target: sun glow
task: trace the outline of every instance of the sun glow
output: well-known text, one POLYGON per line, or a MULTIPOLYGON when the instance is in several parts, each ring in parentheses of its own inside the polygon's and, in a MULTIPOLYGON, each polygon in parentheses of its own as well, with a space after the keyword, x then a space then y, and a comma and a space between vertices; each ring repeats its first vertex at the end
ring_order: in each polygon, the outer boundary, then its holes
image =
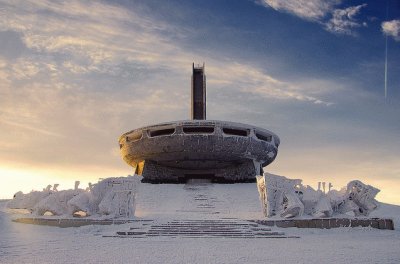
POLYGON ((50 184, 52 185, 56 183, 60 184, 60 187, 69 188, 73 188, 73 180, 65 177, 54 177, 49 171, 17 169, 4 167, 0 167, 0 176, 2 183, 0 186, 0 199, 8 199, 12 198, 15 193, 19 191, 26 193, 32 190, 41 190, 50 184))
POLYGON ((0 166, 0 177, 1 181, 0 188, 0 199, 11 199, 16 192, 21 191, 27 193, 33 190, 41 190, 49 185, 59 184, 58 190, 69 189, 73 189, 75 181, 80 181, 80 188, 86 188, 89 182, 96 183, 99 178, 105 178, 115 176, 127 176, 129 173, 129 169, 125 172, 99 170, 95 168, 78 170, 70 171, 72 170, 32 168, 19 168, 4 166, 0 166))

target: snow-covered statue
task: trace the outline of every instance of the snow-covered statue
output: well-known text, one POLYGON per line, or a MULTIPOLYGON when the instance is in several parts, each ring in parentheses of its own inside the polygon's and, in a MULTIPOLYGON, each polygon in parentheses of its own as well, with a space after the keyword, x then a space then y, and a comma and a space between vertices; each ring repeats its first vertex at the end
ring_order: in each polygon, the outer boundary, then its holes
POLYGON ((80 211, 84 212, 87 216, 96 214, 103 215, 107 215, 111 217, 133 217, 135 210, 135 202, 137 191, 137 187, 139 183, 139 177, 135 176, 131 177, 114 177, 105 179, 100 181, 96 184, 89 184, 89 188, 88 191, 83 192, 68 201, 69 213, 73 214, 80 211))
POLYGON ((80 193, 69 200, 68 200, 67 204, 68 208, 68 214, 73 215, 77 213, 78 212, 84 212, 86 216, 89 216, 97 213, 97 207, 94 201, 93 196, 91 193, 85 190, 85 191, 80 193))
POLYGON ((319 190, 315 191, 312 187, 299 184, 297 188, 298 188, 298 194, 301 201, 304 205, 304 214, 309 215, 316 217, 332 217, 333 212, 330 201, 326 196, 323 191, 319 190))
POLYGON ((374 198, 380 190, 359 181, 352 181, 344 188, 339 191, 335 190, 331 190, 332 185, 329 183, 329 191, 325 194, 325 183, 322 183, 322 191, 321 188, 321 183, 319 183, 319 189, 315 190, 309 186, 303 186, 300 179, 291 179, 281 176, 265 173, 264 176, 257 176, 257 185, 263 210, 263 214, 267 217, 278 216, 286 218, 308 215, 315 217, 330 217, 336 214, 351 214, 357 216, 362 215, 367 216, 369 213, 377 208, 379 204, 374 198))
POLYGON ((375 197, 380 190, 372 186, 365 184, 357 180, 355 180, 348 183, 347 187, 338 192, 331 191, 327 195, 330 199, 332 203, 333 208, 338 212, 347 214, 352 213, 356 216, 364 215, 365 216, 369 215, 370 212, 378 208, 379 204, 375 199, 375 197))
POLYGON ((28 194, 24 194, 20 191, 15 194, 12 200, 11 200, 7 203, 7 207, 11 209, 26 209, 32 212, 35 205, 48 196, 52 193, 49 189, 51 188, 47 188, 42 191, 32 191, 28 194))
POLYGON ((89 188, 85 190, 79 188, 80 181, 76 181, 74 189, 59 191, 57 190, 58 184, 55 184, 53 190, 51 190, 51 185, 47 186, 42 192, 34 191, 30 193, 26 194, 19 192, 14 195, 14 199, 9 202, 7 206, 12 209, 27 209, 34 214, 39 216, 47 214, 56 215, 82 216, 82 212, 84 216, 97 215, 107 215, 111 217, 133 217, 135 209, 135 200, 138 187, 137 187, 140 182, 139 177, 135 176, 129 176, 127 177, 120 177, 108 178, 100 181, 96 184, 89 184, 89 188))
POLYGON ((376 195, 380 192, 380 190, 372 186, 364 184, 359 181, 351 181, 347 186, 348 196, 348 200, 351 200, 359 207, 358 212, 362 215, 368 215, 372 211, 378 208, 379 204, 375 199, 376 195))
POLYGON ((264 216, 268 216, 267 210, 266 195, 265 179, 264 176, 256 176, 258 192, 259 194, 259 198, 261 203, 263 214, 264 216))
POLYGON ((301 184, 301 180, 296 179, 294 180, 285 178, 281 176, 265 173, 263 178, 265 179, 263 181, 259 176, 258 179, 259 190, 264 190, 266 194, 260 194, 260 199, 262 199, 263 209, 265 216, 270 217, 278 214, 282 217, 286 218, 291 217, 302 215, 304 210, 304 206, 301 202, 297 193, 297 185, 301 184))
POLYGON ((63 215, 68 213, 68 201, 83 191, 82 189, 76 189, 74 190, 66 190, 54 192, 49 195, 45 198, 40 201, 35 205, 33 209, 33 213, 40 216, 50 212, 53 215, 63 215))

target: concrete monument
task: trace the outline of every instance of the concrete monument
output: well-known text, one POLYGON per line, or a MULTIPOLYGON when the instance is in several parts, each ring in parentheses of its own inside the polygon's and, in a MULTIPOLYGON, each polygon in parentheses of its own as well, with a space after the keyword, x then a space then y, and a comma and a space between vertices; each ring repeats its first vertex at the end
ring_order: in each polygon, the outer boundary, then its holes
POLYGON ((135 173, 143 176, 143 182, 158 183, 183 183, 192 178, 208 179, 213 183, 256 182, 255 175, 263 175, 263 168, 272 162, 276 157, 280 141, 278 136, 266 129, 246 124, 213 120, 206 120, 206 80, 203 66, 192 65, 191 120, 168 122, 135 129, 124 134, 119 138, 119 142, 122 158, 135 169, 135 173))

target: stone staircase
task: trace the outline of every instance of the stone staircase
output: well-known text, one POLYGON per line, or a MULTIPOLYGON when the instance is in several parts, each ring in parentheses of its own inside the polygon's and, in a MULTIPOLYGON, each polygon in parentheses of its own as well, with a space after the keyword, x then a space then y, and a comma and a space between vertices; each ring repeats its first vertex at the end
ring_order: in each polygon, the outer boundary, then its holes
POLYGON ((186 201, 181 205, 183 206, 175 211, 178 213, 190 213, 211 214, 218 214, 221 212, 215 207, 219 202, 217 196, 212 192, 213 186, 212 184, 205 182, 205 183, 193 181, 193 182, 189 183, 184 186, 184 190, 186 191, 187 197, 186 201))
POLYGON ((234 219, 216 219, 214 220, 172 220, 165 223, 153 223, 146 226, 139 226, 131 227, 129 231, 120 231, 111 237, 132 238, 165 237, 178 238, 182 237, 191 238, 297 238, 293 236, 286 236, 284 232, 278 231, 272 231, 270 227, 261 226, 256 223, 234 219))

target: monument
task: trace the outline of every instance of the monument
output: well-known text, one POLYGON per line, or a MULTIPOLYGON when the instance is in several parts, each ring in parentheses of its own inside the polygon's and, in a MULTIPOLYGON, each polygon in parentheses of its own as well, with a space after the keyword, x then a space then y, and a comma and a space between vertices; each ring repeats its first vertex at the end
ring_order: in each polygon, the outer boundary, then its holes
POLYGON ((119 142, 122 158, 135 169, 135 173, 143 176, 143 182, 156 183, 184 183, 191 179, 207 179, 215 183, 256 182, 256 175, 263 175, 263 168, 273 162, 276 157, 280 141, 277 135, 266 129, 246 124, 225 121, 211 120, 206 120, 206 81, 204 64, 200 66, 192 65, 191 102, 191 120, 175 121, 158 124, 135 129, 124 134, 119 138, 119 142))
MULTIPOLYGON (((191 184, 180 187, 176 185, 160 186, 149 184, 140 184, 140 180, 149 183, 185 183, 194 179, 200 179, 215 183, 227 183, 256 182, 263 214, 267 219, 253 220, 257 225, 268 226, 310 228, 333 228, 345 226, 355 227, 359 226, 394 230, 394 225, 392 219, 374 218, 365 218, 380 205, 375 199, 379 189, 356 180, 350 181, 347 186, 338 191, 331 189, 332 185, 328 184, 328 193, 325 189, 325 182, 315 190, 298 179, 292 179, 263 172, 263 168, 273 162, 276 157, 280 141, 278 136, 268 130, 251 125, 226 121, 206 120, 206 80, 203 67, 193 65, 191 100, 191 120, 167 122, 136 129, 122 135, 119 140, 121 154, 124 160, 135 169, 135 174, 144 176, 117 177, 102 179, 97 184, 90 184, 86 190, 79 188, 79 180, 75 184, 75 189, 58 191, 58 184, 49 185, 41 191, 33 191, 26 194, 19 192, 7 204, 7 208, 28 210, 34 217, 18 218, 15 222, 61 226, 77 226, 91 224, 129 223, 135 215, 136 203, 143 205, 141 213, 145 215, 152 211, 157 216, 160 212, 172 215, 175 220, 178 213, 186 218, 193 213, 198 216, 205 214, 222 216, 219 220, 188 220, 180 224, 176 221, 165 223, 165 231, 160 231, 160 225, 154 225, 155 230, 149 230, 144 226, 142 231, 117 232, 116 235, 122 237, 141 237, 159 235, 186 235, 212 234, 216 236, 235 236, 240 235, 258 237, 284 234, 259 227, 249 230, 232 230, 232 223, 221 218, 237 219, 236 212, 246 211, 246 218, 250 215, 249 207, 253 190, 247 188, 248 184, 229 186, 206 184, 191 184), (139 184, 145 190, 142 199, 138 194, 139 184), (229 226, 230 231, 217 232, 223 226, 229 226), (122 218, 118 223, 109 219, 122 218), (175 225, 171 232, 171 224, 175 225), (199 225, 204 229, 199 231, 199 225)), ((238 226, 247 225, 239 222, 238 226)))

